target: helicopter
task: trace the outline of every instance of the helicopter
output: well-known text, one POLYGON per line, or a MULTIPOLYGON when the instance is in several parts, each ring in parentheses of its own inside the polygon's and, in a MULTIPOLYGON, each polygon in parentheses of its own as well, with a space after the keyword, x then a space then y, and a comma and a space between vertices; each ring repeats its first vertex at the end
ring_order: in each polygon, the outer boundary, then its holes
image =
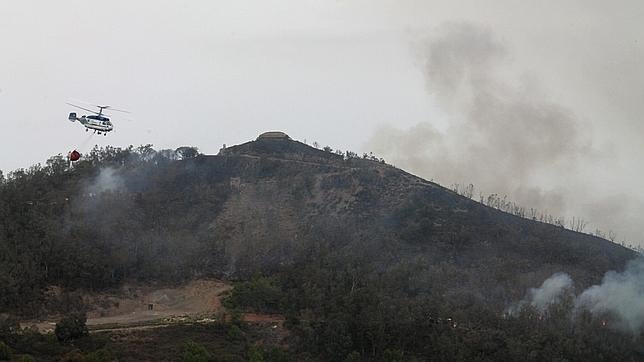
POLYGON ((107 115, 102 112, 107 108, 111 111, 115 111, 129 113, 128 111, 116 109, 109 106, 103 106, 97 105, 96 107, 100 110, 97 112, 71 103, 67 103, 67 104, 80 109, 93 113, 93 115, 84 115, 78 118, 76 112, 71 112, 68 117, 68 120, 72 122, 78 121, 85 127, 86 133, 91 129, 96 133, 105 135, 114 129, 114 127, 107 115))

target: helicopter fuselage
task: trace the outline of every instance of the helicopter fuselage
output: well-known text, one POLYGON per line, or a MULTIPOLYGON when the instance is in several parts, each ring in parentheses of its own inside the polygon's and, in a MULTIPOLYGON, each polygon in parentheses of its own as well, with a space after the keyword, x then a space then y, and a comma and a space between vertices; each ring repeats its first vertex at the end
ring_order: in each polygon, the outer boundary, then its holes
POLYGON ((70 121, 78 121, 85 126, 87 130, 91 129, 99 132, 100 133, 105 133, 109 132, 113 130, 113 125, 107 117, 100 116, 96 115, 77 117, 75 113, 70 113, 69 118, 70 121))

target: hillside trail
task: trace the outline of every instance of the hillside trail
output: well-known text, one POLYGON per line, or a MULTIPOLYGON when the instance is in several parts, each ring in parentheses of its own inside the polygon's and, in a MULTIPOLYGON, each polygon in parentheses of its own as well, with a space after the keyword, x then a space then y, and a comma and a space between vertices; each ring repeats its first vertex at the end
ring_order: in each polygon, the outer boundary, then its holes
MULTIPOLYGON (((193 280, 181 286, 160 288, 152 285, 134 284, 125 284, 116 293, 89 293, 83 297, 85 303, 93 309, 87 313, 87 326, 92 331, 107 331, 153 329, 166 327, 178 323, 207 323, 226 318, 227 313, 222 304, 222 299, 233 287, 230 283, 216 280, 193 280)), ((244 313, 241 318, 250 323, 263 324, 281 324, 284 319, 279 315, 268 315, 256 313, 244 313)), ((35 327, 42 333, 53 333, 56 323, 61 317, 52 317, 37 321, 24 321, 20 324, 24 327, 35 327)))
POLYGON ((211 280, 194 280, 183 286, 176 288, 167 288, 157 289, 147 286, 123 286, 127 295, 120 297, 109 296, 103 301, 97 301, 106 307, 100 307, 88 313, 87 326, 93 326, 110 324, 115 325, 129 324, 180 316, 189 316, 193 317, 211 315, 223 312, 223 308, 221 304, 221 296, 233 287, 223 282, 211 280))
MULTIPOLYGON (((83 296, 84 303, 92 308, 87 314, 87 326, 92 330, 107 328, 118 328, 130 326, 134 328, 140 328, 146 323, 158 321, 162 324, 166 322, 179 322, 184 320, 211 317, 226 312, 221 303, 221 298, 232 289, 232 285, 221 281, 213 280, 194 280, 181 286, 159 288, 152 285, 134 284, 130 283, 122 286, 117 292, 109 293, 89 293, 83 296)), ((36 327, 39 331, 44 333, 53 332, 56 321, 61 318, 53 316, 39 321, 25 321, 21 323, 23 327, 36 327)))

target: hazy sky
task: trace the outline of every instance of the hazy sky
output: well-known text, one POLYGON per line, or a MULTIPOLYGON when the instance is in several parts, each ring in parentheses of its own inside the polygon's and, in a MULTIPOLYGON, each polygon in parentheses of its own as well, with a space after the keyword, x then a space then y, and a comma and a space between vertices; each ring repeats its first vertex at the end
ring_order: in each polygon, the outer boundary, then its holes
MULTIPOLYGON (((158 1, 0 1, 0 167, 4 172, 46 160, 48 156, 77 148, 84 153, 94 144, 123 146, 153 143, 157 149, 193 145, 206 153, 216 153, 222 145, 244 142, 267 130, 284 130, 294 138, 361 152, 375 150, 390 161, 432 180, 482 185, 486 192, 507 193, 524 202, 538 202, 524 193, 528 189, 550 201, 537 205, 563 213, 580 215, 631 240, 640 240, 643 207, 644 101, 644 1, 401 1, 158 1), (504 131, 519 114, 513 104, 524 110, 549 110, 533 119, 540 124, 535 138, 555 136, 560 151, 521 163, 529 169, 518 172, 499 166, 470 172, 472 149, 490 141, 487 155, 497 157, 505 152, 490 130, 504 131), (64 103, 73 99, 112 105, 131 110, 131 121, 114 119, 116 130, 107 136, 89 138, 80 125, 66 120, 71 108, 64 103), (465 101, 472 94, 510 99, 475 107, 465 101), (481 132, 478 112, 504 119, 481 132), (430 151, 451 152, 442 165, 437 162, 443 157, 411 157, 415 153, 426 155, 430 151), (470 151, 458 153, 461 140, 470 151), (490 173, 503 179, 507 181, 496 184, 490 173), (446 147, 432 148, 439 139, 446 147), (460 172, 447 172, 450 164, 460 172)), ((522 121, 527 133, 533 132, 532 121, 522 121)), ((524 133, 522 142, 532 142, 524 133)), ((475 162, 497 162, 479 158, 475 162)))

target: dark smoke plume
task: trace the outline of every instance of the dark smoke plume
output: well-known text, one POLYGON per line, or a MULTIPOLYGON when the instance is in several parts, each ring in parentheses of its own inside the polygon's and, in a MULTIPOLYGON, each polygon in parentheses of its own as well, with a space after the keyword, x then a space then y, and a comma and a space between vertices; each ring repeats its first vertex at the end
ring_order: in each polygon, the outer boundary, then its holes
POLYGON ((587 185, 582 175, 587 165, 610 161, 592 145, 588 125, 576 118, 572 111, 548 98, 534 77, 514 71, 510 51, 488 29, 469 24, 450 24, 442 27, 421 48, 421 62, 427 89, 449 122, 447 128, 439 130, 430 123, 422 123, 406 130, 388 126, 381 127, 367 143, 367 147, 393 164, 445 185, 473 183, 482 193, 506 195, 515 202, 527 208, 534 208, 554 216, 591 218, 587 232, 594 231, 594 227, 629 229, 628 238, 639 239, 625 220, 635 211, 644 211, 644 206, 621 210, 606 205, 620 195, 599 195, 587 185), (614 222, 607 225, 602 222, 609 213, 614 222))

